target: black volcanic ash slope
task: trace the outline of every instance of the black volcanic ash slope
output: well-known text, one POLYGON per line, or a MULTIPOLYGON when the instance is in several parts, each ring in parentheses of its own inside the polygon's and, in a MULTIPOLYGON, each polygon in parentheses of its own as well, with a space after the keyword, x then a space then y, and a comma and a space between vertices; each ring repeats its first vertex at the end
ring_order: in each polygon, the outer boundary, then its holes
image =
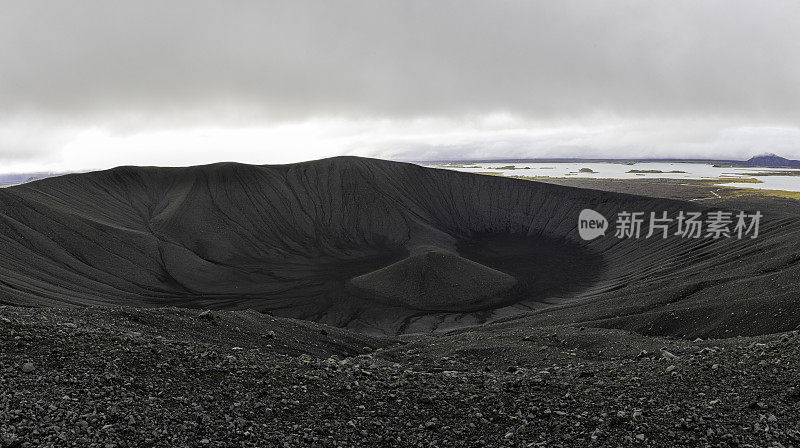
POLYGON ((579 210, 589 207, 611 218, 619 211, 671 212, 696 208, 694 204, 424 168, 415 165, 358 158, 338 158, 275 167, 222 164, 185 168, 118 168, 107 171, 63 176, 0 190, 0 303, 24 305, 94 305, 179 306, 224 309, 252 308, 369 332, 394 333, 453 328, 533 311, 535 320, 544 323, 581 321, 662 334, 764 333, 795 328, 799 322, 796 295, 798 280, 798 224, 793 217, 767 216, 762 222, 761 236, 755 240, 615 239, 611 234, 588 243, 579 239, 576 228, 579 210))

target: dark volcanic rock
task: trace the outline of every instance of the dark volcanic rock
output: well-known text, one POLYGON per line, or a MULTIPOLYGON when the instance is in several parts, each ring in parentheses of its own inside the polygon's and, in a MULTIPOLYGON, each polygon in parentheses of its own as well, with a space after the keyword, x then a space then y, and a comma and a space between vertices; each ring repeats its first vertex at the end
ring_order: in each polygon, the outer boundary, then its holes
POLYGON ((800 436, 796 390, 800 377, 800 339, 795 332, 762 337, 713 340, 700 343, 629 334, 625 331, 564 326, 538 329, 492 324, 451 335, 437 334, 412 335, 399 338, 372 337, 330 327, 330 335, 320 336, 317 323, 270 317, 251 311, 217 311, 219 327, 198 318, 196 310, 93 307, 77 309, 0 307, 0 447, 312 447, 359 446, 404 447, 542 446, 546 447, 623 446, 691 447, 700 446, 799 446, 800 436), (681 357, 677 360, 635 356, 642 347, 654 353, 664 346, 681 357), (257 337, 272 328, 279 330, 277 340, 257 337), (522 342, 519 333, 524 330, 536 343, 522 342), (36 370, 27 373, 19 366, 32 361, 36 370), (552 344, 547 334, 556 334, 562 343, 552 344), (366 355, 361 346, 375 348, 366 355))
POLYGON ((608 235, 586 243, 577 236, 577 216, 583 208, 592 208, 612 220, 618 211, 669 212, 701 210, 696 204, 419 167, 415 165, 357 158, 336 158, 277 167, 222 164, 185 168, 120 168, 99 172, 61 176, 0 190, 0 303, 20 305, 94 305, 175 306, 211 309, 252 309, 369 332, 389 334, 461 327, 531 312, 532 323, 545 325, 580 321, 599 326, 633 329, 645 333, 695 336, 753 334, 795 329, 800 321, 795 295, 798 285, 798 222, 794 216, 765 215, 758 240, 654 238, 621 240, 608 235))

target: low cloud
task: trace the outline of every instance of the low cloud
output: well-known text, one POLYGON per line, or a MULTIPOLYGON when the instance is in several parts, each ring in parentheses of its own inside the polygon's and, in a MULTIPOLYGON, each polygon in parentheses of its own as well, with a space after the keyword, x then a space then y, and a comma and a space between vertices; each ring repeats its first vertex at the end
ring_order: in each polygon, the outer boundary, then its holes
MULTIPOLYGON (((59 147, 52 151, 9 152, 0 162, 3 166, 2 172, 73 171, 109 168, 120 165, 147 165, 182 166, 228 161, 258 164, 286 163, 342 155, 354 155, 412 161, 507 158, 698 158, 742 160, 763 152, 774 152, 799 159, 800 127, 749 126, 739 123, 690 119, 676 120, 604 121, 581 125, 556 122, 536 122, 510 117, 488 116, 469 120, 434 118, 408 120, 366 119, 316 119, 267 126, 186 128, 131 132, 119 132, 99 127, 90 129, 70 128, 52 130, 48 133, 30 133, 30 141, 22 142, 22 148, 32 148, 40 143, 46 148, 59 147)), ((4 142, 0 131, 0 148, 13 146, 21 141, 4 142)))
MULTIPOLYGON (((743 156, 760 149, 798 156, 797 126, 800 121, 800 26, 800 4, 792 1, 708 1, 660 0, 649 2, 570 0, 555 2, 416 1, 348 0, 334 3, 299 0, 266 2, 159 1, 145 0, 135 2, 10 0, 3 3, 0 23, 0 164, 73 164, 76 146, 104 134, 108 145, 96 159, 104 164, 137 160, 126 152, 131 141, 169 147, 167 141, 151 140, 159 134, 190 145, 202 133, 225 132, 241 136, 258 128, 257 141, 238 143, 245 158, 280 162, 282 140, 272 140, 276 128, 335 122, 356 134, 314 141, 328 148, 302 154, 361 153, 402 158, 585 156, 630 157, 645 154, 681 157, 743 156), (273 154, 246 154, 245 149, 258 146, 273 154)), ((176 153, 175 162, 216 160, 229 156, 197 149, 195 159, 176 153)))

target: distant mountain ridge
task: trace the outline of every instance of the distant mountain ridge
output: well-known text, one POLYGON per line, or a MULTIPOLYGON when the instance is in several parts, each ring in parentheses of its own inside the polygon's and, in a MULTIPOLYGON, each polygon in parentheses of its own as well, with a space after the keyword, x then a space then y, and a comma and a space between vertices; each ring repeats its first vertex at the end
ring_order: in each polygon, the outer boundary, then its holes
POLYGON ((800 161, 788 159, 776 155, 771 153, 761 154, 763 155, 754 156, 745 162, 748 166, 763 167, 790 167, 795 168, 800 167, 800 161))
POLYGON ((0 174, 0 187, 4 186, 20 184, 34 181, 54 176, 60 175, 60 173, 44 172, 34 172, 32 173, 18 173, 0 174))
POLYGON ((753 157, 747 160, 725 159, 687 158, 568 158, 508 158, 486 159, 463 159, 441 160, 423 160, 411 162, 416 164, 429 165, 434 163, 441 164, 491 163, 575 163, 579 162, 592 163, 628 163, 651 162, 663 162, 698 163, 728 165, 760 167, 785 167, 800 168, 800 160, 787 159, 772 153, 765 153, 753 157))

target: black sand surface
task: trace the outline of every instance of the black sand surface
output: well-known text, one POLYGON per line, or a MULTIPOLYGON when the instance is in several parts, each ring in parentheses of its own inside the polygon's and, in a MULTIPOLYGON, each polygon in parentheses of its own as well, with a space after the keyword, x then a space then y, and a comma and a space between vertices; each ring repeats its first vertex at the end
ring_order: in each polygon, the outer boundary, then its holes
POLYGON ((363 446, 418 447, 676 447, 785 447, 800 446, 800 336, 797 331, 769 336, 697 341, 643 336, 623 331, 574 326, 530 327, 509 322, 448 334, 366 338, 349 331, 245 311, 219 311, 203 318, 197 310, 113 308, 39 309, 0 306, 0 447, 340 447, 363 446))
MULTIPOLYGON (((127 168, 54 178, 0 190, 0 302, 0 376, 0 447, 250 447, 359 446, 470 447, 697 446, 800 447, 800 359, 797 215, 769 201, 757 240, 615 239, 611 234, 586 243, 577 236, 577 217, 582 208, 591 208, 611 218, 619 211, 666 212, 705 210, 705 204, 422 168, 407 164, 355 158, 339 158, 293 165, 260 167, 231 164, 186 168, 127 168)), ((756 210, 762 205, 751 199, 719 204, 756 210)))
POLYGON ((587 243, 577 237, 577 216, 582 208, 591 208, 612 219, 617 212, 702 210, 701 204, 558 186, 549 184, 423 168, 415 165, 368 159, 344 157, 275 167, 222 164, 185 168, 118 168, 106 171, 57 177, 0 190, 0 303, 39 306, 117 305, 270 310, 276 315, 304 319, 376 334, 424 332, 477 324, 534 311, 533 321, 543 324, 585 322, 661 335, 726 336, 794 330, 800 322, 796 298, 800 269, 800 225, 793 215, 771 213, 763 218, 759 239, 618 239, 608 235, 587 243))

